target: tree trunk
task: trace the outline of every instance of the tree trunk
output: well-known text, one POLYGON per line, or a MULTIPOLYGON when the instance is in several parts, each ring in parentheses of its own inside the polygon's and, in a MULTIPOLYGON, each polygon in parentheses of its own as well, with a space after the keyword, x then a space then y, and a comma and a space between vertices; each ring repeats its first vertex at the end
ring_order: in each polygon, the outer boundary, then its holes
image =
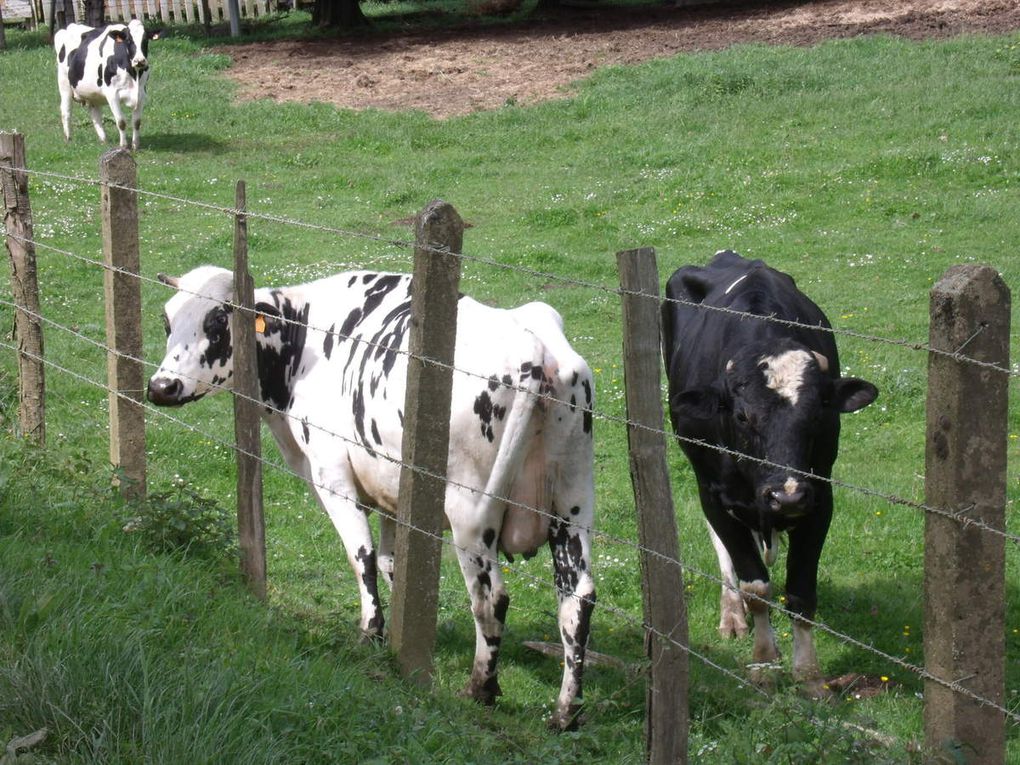
POLYGON ((322 27, 329 27, 350 28, 367 25, 368 21, 361 10, 359 0, 316 0, 313 12, 313 24, 322 27))
POLYGON ((104 0, 84 0, 85 24, 92 27, 99 27, 104 24, 105 8, 105 4, 104 0))

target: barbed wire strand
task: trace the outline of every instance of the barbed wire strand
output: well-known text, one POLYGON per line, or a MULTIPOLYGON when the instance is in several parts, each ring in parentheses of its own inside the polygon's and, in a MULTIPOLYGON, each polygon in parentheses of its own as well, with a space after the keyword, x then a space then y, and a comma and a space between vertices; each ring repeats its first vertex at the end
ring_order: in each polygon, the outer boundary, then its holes
POLYGON ((785 326, 801 328, 849 337, 869 342, 893 345, 949 358, 955 361, 993 370, 1014 377, 1020 377, 1020 370, 1011 370, 990 362, 979 361, 959 352, 935 348, 922 342, 889 338, 841 328, 827 327, 779 318, 773 315, 756 314, 675 298, 664 298, 654 295, 611 287, 601 284, 496 261, 490 258, 462 253, 451 253, 447 250, 396 238, 380 236, 343 228, 310 223, 291 218, 198 201, 172 195, 119 184, 109 184, 100 180, 43 171, 18 169, 19 171, 44 177, 51 177, 89 185, 105 186, 232 216, 242 215, 248 218, 303 228, 350 238, 358 238, 408 249, 416 248, 439 254, 451 254, 462 259, 509 271, 515 271, 532 277, 551 280, 577 287, 582 287, 617 296, 624 295, 693 307, 700 310, 709 310, 742 318, 777 323, 785 326))
MULTIPOLYGON (((885 652, 859 640, 836 630, 823 623, 815 621, 793 613, 780 604, 750 593, 741 593, 753 599, 760 601, 780 612, 784 613, 792 618, 817 628, 834 637, 839 641, 847 643, 865 651, 870 652, 907 670, 916 674, 922 678, 937 683, 956 693, 967 696, 976 702, 993 707, 1020 723, 1020 715, 998 705, 994 701, 984 698, 960 685, 961 681, 948 681, 932 674, 926 670, 885 652)), ((735 591, 740 592, 721 579, 707 574, 654 551, 648 550, 632 543, 628 544, 644 552, 654 554, 682 568, 703 578, 716 581, 716 583, 735 591)), ((315 488, 319 488, 336 496, 341 496, 361 506, 357 499, 343 495, 328 487, 320 486, 288 468, 283 468, 254 455, 249 455, 276 469, 284 470, 306 481, 315 488)), ((38 359, 44 363, 50 364, 89 383, 139 404, 139 402, 121 393, 108 388, 88 378, 54 364, 44 359, 38 359)), ((417 466, 406 464, 387 455, 381 455, 398 465, 438 479, 443 478, 417 466)), ((443 540, 441 536, 434 535, 409 523, 405 524, 410 528, 418 532, 443 540)), ((237 447, 219 439, 212 439, 219 441, 225 446, 241 453, 246 453, 237 447)), ((331 434, 357 446, 364 448, 360 444, 337 434, 331 434)), ((163 417, 186 424, 162 412, 158 412, 163 417)), ((664 634, 659 634, 659 637, 675 643, 676 641, 664 634)), ((0 343, 0 347, 4 347, 14 350, 18 349, 5 343, 0 343)), ((208 438, 214 438, 207 434, 192 427, 195 431, 208 438)), ((540 514, 546 513, 536 508, 526 508, 540 514)), ((247 399, 264 407, 264 404, 249 398, 247 399)), ((481 493, 471 487, 463 487, 477 493, 481 493)), ((540 581, 535 577, 529 574, 524 576, 540 581)), ((655 631, 651 626, 645 625, 646 629, 655 631)), ((398 523, 406 523, 400 519, 395 519, 398 523)), ((34 358, 35 354, 26 353, 30 357, 34 358)), ((689 651, 689 647, 677 645, 689 651)), ((551 516, 562 522, 558 516, 551 516)), ((102 345, 86 338, 97 345, 102 345)), ((495 564, 500 565, 498 559, 495 564)), ((499 497, 493 497, 497 499, 504 499, 499 497)), ((153 411, 151 407, 145 407, 153 411)))

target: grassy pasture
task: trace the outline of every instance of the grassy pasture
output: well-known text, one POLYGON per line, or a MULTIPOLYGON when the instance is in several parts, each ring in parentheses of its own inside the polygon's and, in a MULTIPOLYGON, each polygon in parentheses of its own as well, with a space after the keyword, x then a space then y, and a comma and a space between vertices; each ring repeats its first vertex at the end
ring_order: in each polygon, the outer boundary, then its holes
MULTIPOLYGON (((790 272, 838 327, 887 338, 926 341, 929 287, 955 262, 985 262, 997 267, 1014 291, 1020 284, 1020 35, 918 43, 882 37, 836 42, 805 49, 749 46, 597 71, 558 101, 437 121, 419 113, 349 112, 318 104, 237 103, 223 72, 230 61, 183 36, 156 42, 138 167, 141 198, 142 273, 179 273, 201 263, 230 264, 230 218, 182 200, 231 206, 234 180, 246 179, 250 209, 352 234, 251 220, 252 268, 258 284, 291 283, 353 266, 409 270, 408 229, 398 224, 437 196, 449 200, 472 225, 465 237, 464 291, 503 307, 543 298, 565 315, 568 336, 596 370, 598 410, 611 418, 624 417, 615 251, 654 245, 663 277, 726 246, 790 272)), ((357 600, 339 540, 300 482, 276 470, 266 476, 270 594, 267 608, 248 601, 227 563, 151 555, 120 530, 129 511, 107 496, 104 392, 56 369, 48 371, 50 454, 41 456, 5 440, 0 448, 0 692, 0 742, 49 725, 40 759, 58 762, 640 762, 643 743, 641 596, 637 558, 636 539, 624 430, 611 419, 596 419, 598 601, 591 647, 622 659, 626 667, 592 666, 587 677, 588 724, 579 733, 551 737, 541 725, 557 687, 559 667, 520 644, 556 634, 548 553, 507 568, 512 601, 501 679, 505 695, 492 711, 455 698, 467 677, 473 635, 466 597, 452 554, 444 563, 435 695, 423 697, 397 679, 384 649, 354 642, 357 600)), ((876 697, 809 706, 785 685, 767 700, 697 659, 692 660, 692 762, 903 762, 921 730, 921 683, 909 671, 824 634, 818 645, 828 675, 860 672, 889 678, 889 690, 876 697), (899 743, 875 749, 844 722, 880 731, 899 743)), ((840 488, 835 521, 823 556, 819 619, 910 663, 922 663, 922 520, 920 513, 840 488)), ((840 337, 844 371, 876 382, 880 401, 846 420, 837 479, 915 500, 923 499, 925 355, 906 347, 840 337)), ((0 55, 0 129, 25 133, 31 170, 95 179, 100 152, 85 110, 75 107, 73 143, 65 144, 60 129, 51 50, 31 35, 8 32, 9 51, 0 55)), ((229 508, 233 482, 229 399, 221 397, 172 413, 195 431, 154 415, 147 435, 153 492, 183 483, 229 508)), ((721 644, 715 637, 718 586, 695 572, 714 572, 690 473, 675 450, 675 491, 694 651, 741 675, 750 641, 721 644)), ((36 236, 42 244, 100 260, 97 186, 39 174, 30 181, 36 236)), ((44 315, 99 342, 103 341, 102 276, 95 266, 53 251, 38 251, 44 315)), ((47 358, 96 382, 106 379, 103 353, 65 330, 46 329, 47 358)), ((1010 550, 1007 703, 1020 707, 1020 555, 1010 550)), ((161 358, 163 287, 144 284, 146 359, 161 358)), ((1017 445, 1020 427, 1014 384, 1010 420, 1009 529, 1020 534, 1017 445)), ((11 353, 0 354, 0 400, 9 419, 16 396, 11 353)), ((1012 730, 1010 760, 1020 759, 1020 731, 1012 730)), ((791 651, 787 625, 781 621, 781 649, 791 651)), ((0 304, 0 325, 10 326, 10 307, 0 304)))

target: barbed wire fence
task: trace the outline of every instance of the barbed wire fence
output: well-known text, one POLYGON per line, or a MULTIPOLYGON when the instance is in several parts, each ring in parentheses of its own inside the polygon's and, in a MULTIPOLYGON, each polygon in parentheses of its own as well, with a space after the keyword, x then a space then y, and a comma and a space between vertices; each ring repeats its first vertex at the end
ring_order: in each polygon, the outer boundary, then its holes
MULTIPOLYGON (((998 721, 999 728, 1006 719, 1015 725, 1020 722, 1020 717, 1015 710, 1006 707, 1002 691, 995 686, 1002 686, 1002 653, 999 654, 999 670, 982 666, 977 673, 966 668, 950 664, 933 667, 919 667, 878 649, 863 641, 837 631, 820 622, 808 621, 812 626, 847 644, 876 655, 899 666, 924 680, 926 685, 926 719, 930 706, 936 705, 936 709, 960 707, 960 698, 968 703, 967 709, 979 715, 980 719, 998 721), (987 690, 988 683, 974 680, 987 681, 991 674, 991 690, 987 690), (932 701, 928 699, 929 687, 933 688, 932 701), (944 697, 940 698, 937 694, 944 691, 944 697)), ((969 552, 962 556, 965 564, 977 544, 983 548, 992 545, 991 560, 995 558, 994 548, 1020 542, 1017 536, 1007 532, 1001 512, 997 518, 984 511, 1004 508, 1004 495, 1000 503, 997 497, 988 497, 986 491, 978 500, 950 498, 934 503, 930 497, 926 503, 911 502, 887 493, 871 489, 864 489, 840 482, 831 481, 835 485, 918 510, 925 514, 926 523, 941 523, 939 531, 945 538, 938 544, 964 546, 969 552)), ((955 338, 944 347, 908 341, 882 338, 836 330, 830 330, 837 334, 848 334, 874 342, 885 342, 929 353, 929 366, 939 362, 951 364, 954 369, 971 370, 970 377, 978 376, 998 382, 1004 387, 1008 379, 1017 376, 1000 357, 983 358, 975 351, 979 338, 996 334, 987 319, 988 313, 984 311, 976 322, 972 320, 964 336, 955 338)), ((241 204, 234 208, 210 205, 164 194, 157 194, 137 188, 137 184, 102 183, 91 179, 84 179, 52 173, 22 170, 8 175, 26 178, 33 174, 64 179, 72 182, 94 184, 122 191, 129 195, 150 195, 228 215, 235 219, 242 215, 249 220, 256 219, 288 225, 302 225, 345 236, 366 236, 358 233, 240 210, 241 204)), ((690 656, 727 675, 736 682, 748 685, 738 672, 724 668, 706 656, 692 650, 688 643, 685 624, 682 635, 677 635, 673 628, 662 628, 649 619, 647 614, 642 618, 635 617, 623 609, 599 601, 599 609, 609 612, 626 623, 639 627, 650 640, 650 645, 656 644, 679 649, 671 653, 690 656)), ((721 586, 727 587, 721 578, 707 573, 680 561, 678 554, 664 554, 646 544, 612 537, 596 530, 595 537, 630 546, 647 561, 653 562, 679 577, 689 574, 721 586)), ((79 337, 103 350, 110 356, 138 366, 154 366, 143 361, 140 347, 127 352, 108 343, 102 343, 51 320, 43 318, 38 308, 30 309, 16 299, 12 302, 0 301, 4 305, 15 307, 15 314, 23 316, 31 325, 40 329, 43 323, 79 337)), ((626 299, 654 301, 656 312, 660 301, 657 282, 654 286, 654 296, 646 289, 617 289, 508 265, 475 256, 459 254, 459 258, 468 259, 505 269, 515 269, 546 279, 559 279, 575 285, 594 289, 626 299)), ((137 283, 140 278, 137 267, 127 268, 107 262, 102 263, 35 241, 29 231, 7 227, 8 248, 13 242, 31 250, 37 247, 103 267, 105 273, 115 274, 137 283)), ((107 390, 111 398, 132 407, 140 407, 163 418, 170 417, 164 411, 141 405, 142 384, 120 388, 89 379, 88 384, 107 390)), ((663 444, 674 437, 662 429, 661 404, 658 425, 652 425, 629 418, 614 418, 594 410, 591 415, 628 427, 632 432, 643 433, 660 439, 663 444)), ((18 352, 19 357, 39 366, 46 365, 72 375, 77 374, 45 358, 40 345, 38 352, 24 349, 20 332, 17 346, 0 343, 2 347, 18 352)), ((437 544, 454 545, 439 533, 419 526, 411 519, 401 518, 397 521, 402 527, 437 544)), ((449 253, 449 248, 433 247, 427 243, 411 243, 379 237, 372 237, 399 247, 419 247, 424 252, 449 253)), ((532 580, 535 585, 552 589, 553 585, 509 564, 495 562, 516 576, 532 580)), ((433 480, 446 481, 445 476, 432 471, 422 471, 421 467, 396 459, 395 463, 403 470, 424 475, 433 480)), ((451 363, 423 357, 417 357, 422 363, 448 369, 448 373, 471 374, 465 370, 456 369, 451 363)), ((651 673, 653 688, 656 671, 663 667, 663 656, 671 655, 668 651, 652 656, 651 673)), ((262 464, 277 470, 289 471, 286 467, 267 462, 258 456, 240 450, 243 456, 253 457, 262 464)), ((359 443, 338 433, 327 433, 333 438, 349 444, 353 448, 363 448, 359 443)), ((665 692, 653 690, 649 694, 649 716, 653 707, 652 700, 661 700, 665 692)), ((975 608, 972 590, 967 592, 965 601, 968 612, 975 608)), ((230 304, 238 313, 253 312, 253 307, 238 304, 230 304)), ((638 333, 647 336, 651 331, 657 339, 658 327, 643 327, 638 333)), ((993 611, 1004 609, 1004 593, 999 593, 999 602, 993 605, 993 611)), ((765 601, 771 608, 788 613, 782 603, 765 601)), ((251 404, 257 408, 265 409, 264 403, 248 395, 251 404)), ((549 405, 568 404, 545 394, 549 405)), ((959 451, 943 442, 942 450, 955 455, 959 451)), ((554 517, 541 508, 526 507, 529 511, 554 517)), ((996 578, 984 571, 982 585, 996 578)), ((958 434, 948 432, 943 428, 943 439, 955 438, 958 434)), ((4 176, 3 155, 0 151, 0 176, 4 176)), ((225 447, 236 448, 233 442, 222 441, 225 447)), ((308 327, 312 331, 327 332, 325 328, 308 327)), ((988 473, 986 467, 982 475, 986 486, 988 473)), ((508 498, 496 497, 509 504, 516 504, 508 498)), ((927 655, 929 632, 927 628, 925 634, 927 655)), ((205 432, 205 437, 215 440, 222 440, 205 432)), ((733 455, 743 459, 755 459, 747 455, 733 455)), ((770 320, 769 317, 750 317, 756 320, 770 320)), ((721 448, 714 445, 698 444, 707 448, 721 448)), ((945 603, 960 603, 948 597, 945 603)), ((983 623, 987 637, 988 623, 986 619, 983 623)), ((671 706, 669 714, 676 714, 675 706, 671 706)), ((963 398, 974 396, 973 392, 963 394, 963 398)), ((318 490, 329 490, 325 487, 312 485, 318 490)), ((1005 627, 1003 622, 999 631, 1004 635, 1005 627)), ((673 705, 673 699, 665 699, 667 704, 673 705)), ((653 351, 658 355, 657 340, 653 351)), ((658 373, 654 387, 658 390, 658 373)), ((958 475, 952 482, 959 485, 958 475)), ((935 735, 940 735, 944 728, 936 731, 935 735)), ((1000 418, 1004 428, 1005 415, 1000 418)), ((655 737, 654 728, 649 735, 655 737)), ((686 715, 686 699, 683 711, 686 715)), ((651 761, 660 761, 654 756, 651 761)), ((287 412, 276 412, 285 416, 287 412)), ((678 746, 675 742, 667 746, 678 746)), ((13 208, 8 204, 8 212, 13 208)), ((938 646, 933 643, 933 651, 938 646)), ((137 219, 134 225, 137 232, 137 219)))

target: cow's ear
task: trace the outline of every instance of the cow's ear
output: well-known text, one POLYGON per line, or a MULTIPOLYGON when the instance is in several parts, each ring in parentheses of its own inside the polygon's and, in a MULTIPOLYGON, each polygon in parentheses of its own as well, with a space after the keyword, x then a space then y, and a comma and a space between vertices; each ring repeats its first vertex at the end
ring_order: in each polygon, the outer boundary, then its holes
POLYGON ((713 387, 687 389, 674 396, 671 400, 671 409, 680 415, 694 419, 709 419, 728 409, 725 398, 713 387))
POLYGON ((834 380, 831 402, 833 407, 840 413, 848 413, 857 411, 869 405, 877 398, 878 390, 873 384, 862 379, 854 377, 847 377, 834 380))
POLYGON ((150 32, 147 30, 146 35, 147 39, 151 40, 155 40, 160 39, 163 30, 155 30, 150 32))
POLYGON ((275 332, 280 331, 282 323, 280 320, 282 315, 278 308, 274 304, 263 302, 257 302, 255 306, 256 318, 256 329, 259 334, 271 334, 275 332))
POLYGON ((172 277, 162 273, 158 273, 157 278, 160 282, 169 286, 175 289, 179 289, 179 279, 176 277, 172 277))

